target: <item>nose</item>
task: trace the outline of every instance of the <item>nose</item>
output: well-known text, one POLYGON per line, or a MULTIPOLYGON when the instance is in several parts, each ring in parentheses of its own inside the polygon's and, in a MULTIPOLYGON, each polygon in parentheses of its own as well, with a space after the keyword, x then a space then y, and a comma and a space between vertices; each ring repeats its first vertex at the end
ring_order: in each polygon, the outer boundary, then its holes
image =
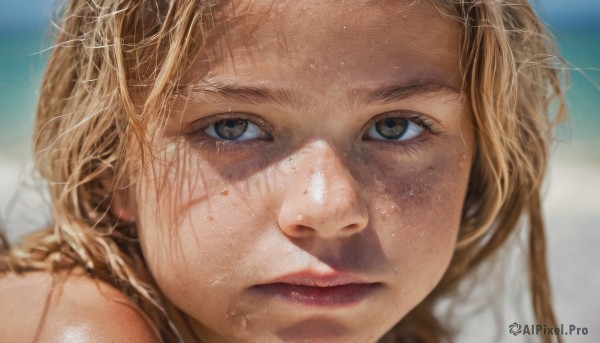
POLYGON ((297 154, 296 170, 289 174, 291 187, 286 190, 278 219, 280 228, 286 235, 296 238, 318 237, 331 239, 351 236, 361 231, 368 225, 368 213, 366 204, 360 193, 358 184, 330 144, 320 141, 312 144, 297 154))

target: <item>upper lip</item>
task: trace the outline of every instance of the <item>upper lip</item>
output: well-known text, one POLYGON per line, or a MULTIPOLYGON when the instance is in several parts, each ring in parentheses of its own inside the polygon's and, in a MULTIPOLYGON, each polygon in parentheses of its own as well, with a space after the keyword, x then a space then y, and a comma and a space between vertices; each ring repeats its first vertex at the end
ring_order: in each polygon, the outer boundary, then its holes
POLYGON ((365 284, 369 283, 362 278, 352 274, 348 273, 335 271, 327 273, 321 273, 310 270, 302 270, 304 271, 295 272, 287 274, 272 280, 264 284, 284 283, 302 286, 319 287, 331 287, 355 284, 365 284))

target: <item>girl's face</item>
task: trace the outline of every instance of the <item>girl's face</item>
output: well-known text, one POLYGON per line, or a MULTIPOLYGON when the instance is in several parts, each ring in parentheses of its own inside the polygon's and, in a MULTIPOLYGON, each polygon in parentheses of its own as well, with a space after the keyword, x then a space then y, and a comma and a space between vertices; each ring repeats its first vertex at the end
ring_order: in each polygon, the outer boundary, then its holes
POLYGON ((197 335, 207 342, 275 342, 279 341, 368 342, 381 337, 430 293, 447 269, 455 245, 471 164, 473 141, 469 107, 460 93, 458 25, 440 15, 435 8, 422 1, 277 1, 270 4, 247 0, 215 13, 216 28, 206 51, 189 71, 164 135, 154 140, 159 157, 145 170, 137 187, 137 214, 141 244, 149 268, 162 291, 174 305, 186 313, 197 335))

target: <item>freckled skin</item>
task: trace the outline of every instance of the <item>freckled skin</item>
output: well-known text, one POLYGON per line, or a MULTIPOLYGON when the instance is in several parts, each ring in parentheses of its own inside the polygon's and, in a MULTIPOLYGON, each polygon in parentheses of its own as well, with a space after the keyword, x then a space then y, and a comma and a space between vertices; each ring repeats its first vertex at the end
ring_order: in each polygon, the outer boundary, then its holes
POLYGON ((168 137, 155 141, 157 151, 170 143, 177 147, 144 172, 137 187, 138 222, 141 244, 150 270, 166 297, 187 314, 197 334, 208 342, 276 342, 285 341, 336 342, 375 342, 430 293, 445 272, 454 250, 469 174, 473 141, 469 111, 464 96, 446 91, 422 94, 384 105, 356 105, 347 95, 351 89, 438 79, 460 88, 458 27, 425 2, 313 1, 282 1, 268 8, 241 0, 238 20, 226 20, 232 11, 226 7, 215 16, 228 26, 227 34, 212 39, 208 50, 189 73, 189 82, 204 78, 223 83, 247 83, 288 88, 304 93, 306 102, 292 109, 274 104, 242 104, 231 101, 193 102, 168 131, 168 137), (248 288, 305 268, 321 272, 344 271, 383 285, 380 291, 358 304, 345 308, 302 308, 252 295, 248 288), (254 142, 251 148, 230 151, 195 145, 192 138, 176 131, 215 113, 248 112, 265 120, 273 129, 272 140, 254 142), (419 112, 434 121, 439 133, 428 132, 410 142, 387 142, 364 139, 365 128, 376 115, 399 110, 419 112))

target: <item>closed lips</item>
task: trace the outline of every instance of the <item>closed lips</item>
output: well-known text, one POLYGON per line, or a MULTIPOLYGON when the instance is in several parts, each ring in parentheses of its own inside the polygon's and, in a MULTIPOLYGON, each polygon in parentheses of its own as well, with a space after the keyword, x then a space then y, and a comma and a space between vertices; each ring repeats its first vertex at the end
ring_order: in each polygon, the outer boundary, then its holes
POLYGON ((322 307, 330 307, 351 306, 359 303, 371 296, 382 287, 382 283, 374 283, 364 282, 359 278, 344 274, 321 275, 305 273, 296 273, 280 278, 269 283, 253 286, 251 290, 260 295, 277 301, 281 301, 303 306, 322 307))

